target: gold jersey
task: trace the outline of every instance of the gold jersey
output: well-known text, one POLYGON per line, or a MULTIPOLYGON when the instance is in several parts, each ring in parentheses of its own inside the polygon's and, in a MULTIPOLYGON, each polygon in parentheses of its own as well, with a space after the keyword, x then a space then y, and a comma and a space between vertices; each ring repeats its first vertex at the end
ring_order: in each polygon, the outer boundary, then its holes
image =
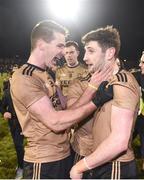
MULTIPOLYGON (((82 156, 86 156, 92 153, 93 141, 92 134, 93 118, 93 114, 92 114, 81 122, 75 125, 74 131, 72 136, 71 143, 73 150, 78 153, 78 154, 82 156)), ((71 84, 68 89, 67 104, 68 108, 69 106, 69 102, 72 98, 75 101, 77 101, 82 94, 83 94, 86 89, 88 85, 88 81, 89 81, 91 76, 89 73, 87 76, 79 78, 75 80, 71 84)))
POLYGON ((78 65, 74 67, 70 67, 66 64, 62 67, 57 69, 56 74, 56 83, 61 89, 64 96, 67 96, 68 92, 68 89, 69 85, 72 81, 73 80, 79 77, 82 77, 86 75, 87 74, 88 74, 87 68, 82 64, 79 63, 78 65))
MULTIPOLYGON (((57 97, 55 85, 51 76, 47 74, 47 72, 40 68, 28 63, 24 65, 14 73, 11 82, 11 93, 14 105, 22 130, 23 135, 27 138, 27 144, 25 148, 25 153, 24 160, 30 162, 50 162, 60 160, 65 158, 70 155, 69 143, 67 134, 65 131, 57 133, 54 132, 42 123, 40 118, 36 114, 32 114, 28 109, 31 105, 45 96, 49 97, 53 105, 57 109, 61 109, 60 104, 59 98, 57 97)), ((49 120, 49 117, 46 118, 49 120)))

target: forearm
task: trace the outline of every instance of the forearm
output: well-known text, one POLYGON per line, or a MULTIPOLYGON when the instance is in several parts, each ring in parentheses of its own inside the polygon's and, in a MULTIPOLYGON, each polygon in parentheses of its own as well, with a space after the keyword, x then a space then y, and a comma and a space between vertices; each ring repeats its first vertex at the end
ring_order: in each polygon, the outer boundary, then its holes
MULTIPOLYGON (((51 129, 56 132, 58 132, 64 130, 68 128, 74 124, 84 119, 93 112, 96 108, 96 106, 91 102, 89 102, 89 103, 74 110, 57 111, 53 110, 53 112, 49 112, 49 114, 45 115, 44 114, 40 116, 39 117, 44 124, 51 129)), ((38 118, 38 113, 37 116, 38 118)))
POLYGON ((59 130, 63 130, 68 128, 74 124, 79 122, 80 121, 84 119, 93 112, 96 108, 96 106, 91 102, 89 102, 89 103, 74 110, 58 111, 57 114, 58 119, 57 123, 57 127, 59 130))
POLYGON ((72 110, 66 110, 56 111, 53 107, 51 101, 45 96, 44 96, 37 102, 31 105, 28 110, 31 112, 32 116, 36 117, 38 119, 49 128, 54 131, 61 131, 66 129, 77 122, 84 119, 89 115, 97 108, 95 104, 91 101, 87 104, 76 109, 72 110))
MULTIPOLYGON (((111 136, 110 136, 104 141, 103 141, 93 153, 86 157, 86 162, 89 168, 92 169, 101 165, 112 160, 113 159, 121 153, 126 150, 127 145, 128 144, 121 141, 118 141, 118 139, 111 138, 111 136)), ((83 158, 82 160, 78 162, 75 166, 78 170, 78 172, 82 173, 83 172, 87 170, 89 170, 88 169, 85 164, 83 158)))
POLYGON ((92 88, 88 86, 86 90, 84 92, 80 97, 81 98, 77 99, 69 100, 67 104, 68 109, 74 109, 79 107, 85 104, 86 104, 91 101, 92 98, 96 91, 96 89, 92 89, 92 88))

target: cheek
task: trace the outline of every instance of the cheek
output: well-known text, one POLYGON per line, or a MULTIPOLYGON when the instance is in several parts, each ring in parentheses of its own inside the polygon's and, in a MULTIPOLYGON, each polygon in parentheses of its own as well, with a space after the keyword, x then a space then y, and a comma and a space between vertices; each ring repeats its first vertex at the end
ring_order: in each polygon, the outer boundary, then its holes
POLYGON ((142 63, 141 68, 144 69, 144 64, 143 65, 142 63))

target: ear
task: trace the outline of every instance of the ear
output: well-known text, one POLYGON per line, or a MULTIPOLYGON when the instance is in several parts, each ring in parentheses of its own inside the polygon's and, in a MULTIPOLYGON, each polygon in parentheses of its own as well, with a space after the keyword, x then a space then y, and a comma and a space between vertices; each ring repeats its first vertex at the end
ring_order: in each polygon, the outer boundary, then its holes
POLYGON ((79 57, 80 51, 77 50, 77 53, 79 57))
POLYGON ((114 47, 110 47, 112 48, 108 48, 106 51, 106 59, 109 60, 114 59, 112 58, 116 55, 115 54, 116 51, 114 47))
POLYGON ((40 38, 37 42, 37 46, 41 52, 42 51, 45 49, 45 41, 41 39, 40 38))

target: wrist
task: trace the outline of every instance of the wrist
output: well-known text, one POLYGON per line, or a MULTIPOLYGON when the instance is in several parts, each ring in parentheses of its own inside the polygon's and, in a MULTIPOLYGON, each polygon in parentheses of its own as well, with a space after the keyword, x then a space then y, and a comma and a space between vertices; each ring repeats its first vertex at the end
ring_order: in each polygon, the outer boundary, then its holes
POLYGON ((83 159, 84 164, 87 169, 87 170, 91 170, 92 169, 88 164, 85 157, 83 159))
POLYGON ((75 163, 77 164, 72 167, 76 170, 74 171, 78 173, 76 174, 84 174, 82 173, 88 170, 89 170, 93 169, 88 165, 86 158, 85 157, 82 159, 77 163, 75 163))
POLYGON ((89 87, 94 90, 97 91, 98 89, 98 87, 90 83, 88 83, 88 87, 89 87))
POLYGON ((78 174, 83 174, 83 172, 84 171, 80 170, 80 168, 77 164, 73 166, 74 171, 78 174))

